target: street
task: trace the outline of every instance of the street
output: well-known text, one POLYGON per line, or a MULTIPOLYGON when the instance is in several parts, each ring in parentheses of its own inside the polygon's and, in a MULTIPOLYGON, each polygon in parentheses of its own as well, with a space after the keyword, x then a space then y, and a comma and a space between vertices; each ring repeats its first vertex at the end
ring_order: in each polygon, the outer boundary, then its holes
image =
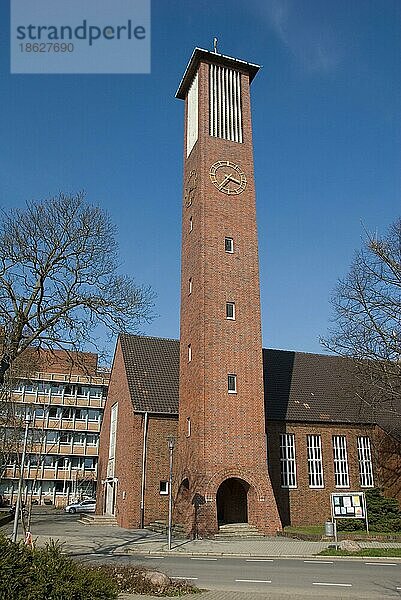
MULTIPOLYGON (((304 556, 297 558, 274 557, 259 555, 264 542, 268 548, 269 540, 247 542, 255 549, 242 556, 229 556, 240 546, 234 542, 203 541, 212 550, 196 556, 193 551, 194 542, 175 540, 175 551, 171 554, 165 551, 165 537, 145 530, 130 530, 112 527, 85 526, 78 522, 79 516, 66 514, 52 509, 35 508, 32 523, 33 536, 42 544, 49 538, 60 539, 64 544, 65 550, 81 562, 95 562, 143 565, 149 568, 162 571, 176 579, 185 579, 202 589, 263 593, 271 599, 279 595, 325 598, 357 598, 362 599, 401 598, 401 561, 397 559, 376 559, 372 558, 356 559, 304 556), (221 548, 226 555, 217 555, 221 548)), ((276 542, 273 538, 271 543, 287 548, 293 553, 303 542, 281 540, 276 542)), ((3 528, 4 532, 11 533, 10 524, 3 528)))

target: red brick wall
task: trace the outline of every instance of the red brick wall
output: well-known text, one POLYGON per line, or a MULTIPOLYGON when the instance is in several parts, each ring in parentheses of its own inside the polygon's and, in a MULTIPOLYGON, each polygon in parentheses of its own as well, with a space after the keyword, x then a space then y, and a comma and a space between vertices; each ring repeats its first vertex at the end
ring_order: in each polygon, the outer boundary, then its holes
POLYGON ((120 342, 118 340, 114 359, 108 394, 100 436, 99 455, 99 465, 97 503, 97 514, 103 514, 104 498, 104 485, 102 481, 106 479, 109 448, 110 422, 111 408, 118 401, 117 434, 116 439, 115 476, 118 480, 116 506, 116 518, 119 525, 123 527, 138 527, 140 523, 140 496, 142 445, 142 416, 134 414, 128 386, 120 342))
MULTIPOLYGON (((374 428, 369 426, 334 426, 326 424, 302 424, 269 422, 267 427, 268 437, 269 469, 273 487, 283 525, 293 525, 320 524, 330 518, 330 493, 337 491, 356 491, 361 489, 358 465, 357 444, 357 436, 370 436, 372 450, 375 446, 376 437, 374 428), (280 433, 293 433, 295 437, 295 443, 297 474, 297 489, 286 489, 281 487, 280 470, 280 444, 279 437, 280 433), (324 489, 309 488, 306 435, 321 435, 324 482, 324 489), (332 435, 346 435, 350 488, 335 488, 332 435)), ((373 451, 373 470, 376 471, 373 451)))

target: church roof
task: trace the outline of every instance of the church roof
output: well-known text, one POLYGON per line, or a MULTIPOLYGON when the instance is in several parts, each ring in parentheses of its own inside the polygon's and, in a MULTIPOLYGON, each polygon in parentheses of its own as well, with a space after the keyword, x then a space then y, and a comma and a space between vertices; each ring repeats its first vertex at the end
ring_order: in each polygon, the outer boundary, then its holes
MULTIPOLYGON (((362 410, 353 387, 350 361, 334 356, 267 349, 263 349, 264 381, 266 418, 270 420, 289 421, 343 423, 373 423, 374 419, 366 408, 362 410)), ((179 340, 120 334, 121 345, 132 403, 135 411, 178 415, 179 379, 179 340)))
POLYGON ((372 411, 358 399, 355 379, 351 361, 337 356, 324 355, 280 350, 263 349, 264 383, 266 416, 266 420, 287 420, 292 421, 354 423, 375 423, 372 411))
POLYGON ((119 338, 121 345, 128 383, 134 410, 140 412, 144 412, 178 414, 179 374, 179 344, 177 340, 121 334, 119 338))

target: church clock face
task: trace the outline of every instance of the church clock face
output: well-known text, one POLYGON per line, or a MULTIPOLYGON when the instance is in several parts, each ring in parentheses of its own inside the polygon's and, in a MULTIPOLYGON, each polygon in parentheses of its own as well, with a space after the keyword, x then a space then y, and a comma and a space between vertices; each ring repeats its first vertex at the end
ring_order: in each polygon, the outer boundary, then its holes
POLYGON ((238 165, 229 161, 218 161, 211 166, 210 171, 210 178, 213 184, 220 192, 231 195, 237 195, 242 193, 246 189, 247 181, 245 174, 238 165))
POLYGON ((195 193, 197 185, 197 174, 195 170, 191 170, 187 179, 185 187, 184 202, 186 207, 191 206, 195 193))

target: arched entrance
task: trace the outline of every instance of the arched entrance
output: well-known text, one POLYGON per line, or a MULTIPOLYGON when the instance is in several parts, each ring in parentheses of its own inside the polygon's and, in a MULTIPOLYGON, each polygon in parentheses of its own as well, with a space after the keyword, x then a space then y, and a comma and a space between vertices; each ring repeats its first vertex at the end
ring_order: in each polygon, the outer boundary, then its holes
POLYGON ((248 523, 248 501, 247 497, 249 488, 249 484, 242 480, 237 478, 229 478, 222 482, 218 489, 216 499, 218 525, 233 523, 248 523))

